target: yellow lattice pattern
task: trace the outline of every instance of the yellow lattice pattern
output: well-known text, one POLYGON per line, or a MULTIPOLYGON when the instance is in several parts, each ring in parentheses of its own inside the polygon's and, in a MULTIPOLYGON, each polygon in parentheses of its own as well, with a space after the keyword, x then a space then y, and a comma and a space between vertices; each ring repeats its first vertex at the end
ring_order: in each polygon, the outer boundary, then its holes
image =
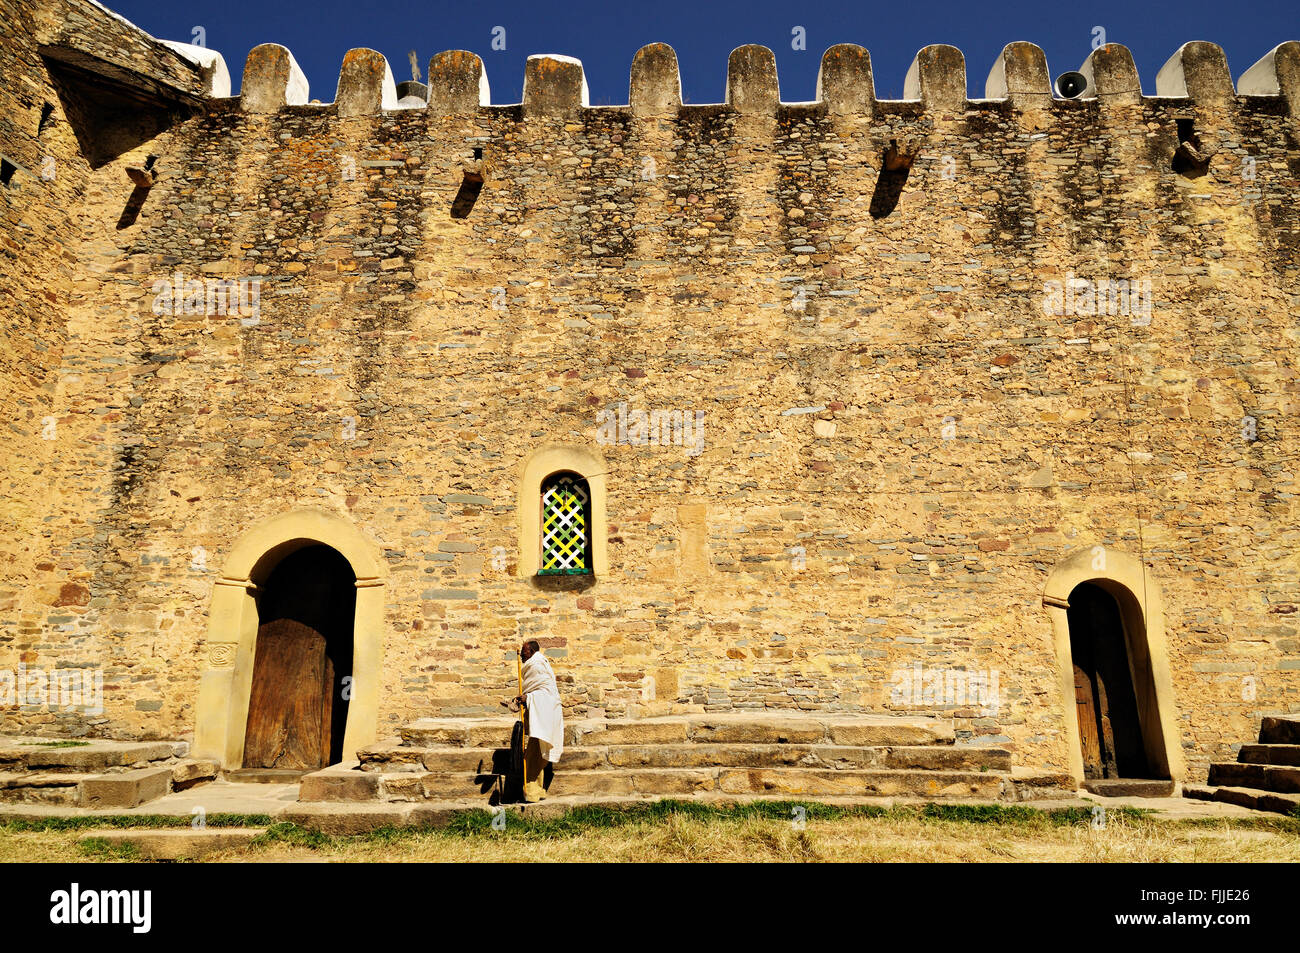
POLYGON ((587 533, 586 510, 588 496, 584 485, 570 477, 561 477, 543 491, 542 500, 543 519, 542 524, 543 537, 542 572, 587 571, 587 533))

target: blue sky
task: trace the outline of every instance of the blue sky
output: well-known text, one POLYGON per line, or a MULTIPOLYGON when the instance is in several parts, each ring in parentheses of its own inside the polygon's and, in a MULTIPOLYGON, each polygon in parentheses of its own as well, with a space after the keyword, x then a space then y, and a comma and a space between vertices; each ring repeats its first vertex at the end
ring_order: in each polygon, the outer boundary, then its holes
POLYGON ((1280 41, 1300 38, 1300 0, 1252 0, 1237 4, 1206 0, 1102 2, 1051 0, 1020 2, 917 0, 799 3, 753 0, 748 3, 666 0, 450 3, 443 0, 194 0, 181 4, 159 0, 109 0, 108 6, 158 38, 191 41, 196 26, 204 28, 207 46, 224 55, 237 91, 247 51, 263 41, 287 45, 309 78, 312 98, 332 102, 342 57, 350 47, 371 47, 387 56, 397 80, 410 78, 407 50, 416 49, 422 72, 433 54, 446 49, 469 49, 484 58, 495 104, 520 102, 525 59, 532 53, 561 53, 582 59, 593 104, 627 103, 629 67, 635 50, 650 42, 667 42, 677 50, 686 102, 721 102, 729 51, 753 42, 775 50, 783 101, 813 100, 820 56, 827 47, 840 42, 858 43, 870 50, 878 98, 901 98, 904 75, 917 49, 932 43, 950 43, 965 53, 970 94, 979 97, 995 56, 1008 41, 1029 40, 1044 48, 1052 75, 1078 67, 1090 51, 1096 26, 1105 29, 1105 39, 1131 48, 1146 94, 1154 94, 1154 73, 1184 41, 1209 40, 1224 47, 1234 79, 1280 41), (806 50, 792 49, 794 27, 805 28, 806 50), (492 49, 494 27, 504 27, 505 50, 492 49))

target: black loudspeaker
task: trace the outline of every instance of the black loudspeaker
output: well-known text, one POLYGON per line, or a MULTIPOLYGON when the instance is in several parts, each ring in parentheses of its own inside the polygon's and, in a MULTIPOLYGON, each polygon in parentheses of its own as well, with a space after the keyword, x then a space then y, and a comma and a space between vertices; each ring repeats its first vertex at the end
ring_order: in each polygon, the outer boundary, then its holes
POLYGON ((1065 99, 1072 99, 1081 97, 1088 89, 1089 84, 1086 76, 1076 71, 1068 71, 1059 75, 1055 82, 1055 90, 1058 96, 1065 99))

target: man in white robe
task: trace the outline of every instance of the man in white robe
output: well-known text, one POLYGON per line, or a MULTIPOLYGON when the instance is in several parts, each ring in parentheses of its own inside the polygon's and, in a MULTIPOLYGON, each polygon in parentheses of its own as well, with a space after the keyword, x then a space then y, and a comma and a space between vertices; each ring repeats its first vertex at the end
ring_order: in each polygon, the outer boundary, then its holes
POLYGON ((542 776, 545 762, 557 763, 563 751, 564 728, 561 701, 555 676, 550 663, 534 639, 523 644, 520 654, 522 661, 523 695, 519 702, 526 708, 525 730, 528 737, 528 746, 525 752, 524 790, 525 802, 539 802, 546 794, 542 776))

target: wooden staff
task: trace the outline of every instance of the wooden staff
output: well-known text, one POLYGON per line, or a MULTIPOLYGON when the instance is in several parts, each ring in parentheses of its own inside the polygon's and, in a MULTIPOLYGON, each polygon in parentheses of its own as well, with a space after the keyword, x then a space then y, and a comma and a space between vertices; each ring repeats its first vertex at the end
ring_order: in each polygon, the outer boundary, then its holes
POLYGON ((525 716, 525 700, 523 695, 522 682, 522 660, 517 654, 518 690, 518 696, 520 707, 520 719, 524 724, 523 742, 526 750, 527 738, 527 724, 525 716))

